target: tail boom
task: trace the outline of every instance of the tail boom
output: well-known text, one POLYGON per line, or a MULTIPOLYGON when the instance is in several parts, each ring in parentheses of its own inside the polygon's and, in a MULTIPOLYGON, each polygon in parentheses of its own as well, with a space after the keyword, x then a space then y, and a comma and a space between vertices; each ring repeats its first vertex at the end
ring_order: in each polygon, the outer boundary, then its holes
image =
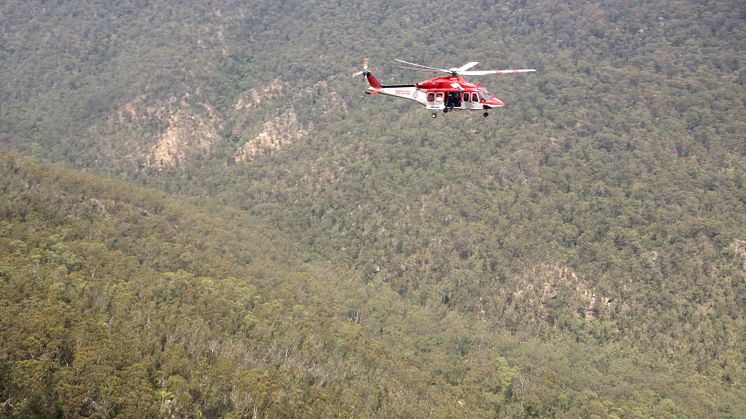
POLYGON ((366 72, 365 75, 366 79, 371 87, 374 89, 380 89, 383 87, 377 80, 373 75, 371 72, 366 72))

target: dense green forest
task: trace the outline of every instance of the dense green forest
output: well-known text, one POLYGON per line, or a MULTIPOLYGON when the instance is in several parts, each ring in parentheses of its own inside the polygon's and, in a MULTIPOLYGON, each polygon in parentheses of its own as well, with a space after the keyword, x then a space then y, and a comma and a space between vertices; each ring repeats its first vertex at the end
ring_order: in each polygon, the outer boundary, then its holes
POLYGON ((275 415, 417 415, 422 412, 453 417, 468 412, 484 415, 509 403, 511 382, 520 375, 495 348, 499 341, 478 324, 469 324, 465 316, 439 307, 425 308, 406 302, 381 281, 364 283, 354 271, 339 265, 316 261, 282 235, 265 230, 257 220, 238 211, 208 205, 202 208, 179 202, 161 194, 38 163, 3 152, 1 169, 3 201, 1 286, 3 347, 0 356, 1 393, 6 415, 124 416, 275 415))
POLYGON ((2 159, 0 400, 5 415, 354 416, 518 417, 531 416, 746 416, 746 7, 739 1, 472 2, 443 9, 425 1, 359 3, 300 1, 107 2, 81 1, 9 1, 0 5, 0 136, 2 159), (426 77, 389 66, 394 57, 445 67, 481 60, 480 68, 538 68, 537 74, 478 79, 508 105, 487 117, 457 113, 435 119, 412 102, 363 95, 365 85, 349 77, 365 56, 382 82, 411 82, 426 77))

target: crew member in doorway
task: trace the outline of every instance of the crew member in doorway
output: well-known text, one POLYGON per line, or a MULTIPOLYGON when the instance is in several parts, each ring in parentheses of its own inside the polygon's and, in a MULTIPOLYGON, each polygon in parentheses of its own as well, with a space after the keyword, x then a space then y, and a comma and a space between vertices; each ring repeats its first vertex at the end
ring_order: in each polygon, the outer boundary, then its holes
POLYGON ((455 107, 460 107, 461 105, 460 94, 457 92, 448 92, 446 93, 445 102, 445 106, 447 110, 451 110, 455 107))

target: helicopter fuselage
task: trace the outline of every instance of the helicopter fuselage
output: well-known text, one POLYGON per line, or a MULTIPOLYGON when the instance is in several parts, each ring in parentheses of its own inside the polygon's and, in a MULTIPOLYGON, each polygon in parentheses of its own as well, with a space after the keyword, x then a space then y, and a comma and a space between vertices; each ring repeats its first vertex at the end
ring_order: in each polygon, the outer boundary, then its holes
POLYGON ((412 100, 421 104, 430 110, 476 110, 485 111, 489 109, 503 107, 504 103, 492 95, 481 85, 469 83, 460 76, 448 76, 434 77, 415 84, 405 85, 380 85, 371 74, 366 74, 370 85, 366 94, 380 94, 412 100))

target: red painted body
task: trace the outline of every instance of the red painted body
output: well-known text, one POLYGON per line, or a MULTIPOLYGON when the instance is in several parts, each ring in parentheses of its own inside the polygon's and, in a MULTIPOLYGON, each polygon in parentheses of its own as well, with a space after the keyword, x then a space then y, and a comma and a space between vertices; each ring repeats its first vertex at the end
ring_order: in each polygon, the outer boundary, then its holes
POLYGON ((420 90, 424 90, 425 93, 436 92, 451 92, 470 93, 474 92, 479 93, 483 92, 490 97, 485 100, 480 94, 479 103, 483 103, 492 107, 499 107, 504 106, 503 102, 491 95, 479 84, 474 84, 467 82, 462 76, 442 76, 430 78, 414 85, 420 90), (452 87, 456 84, 461 88, 452 87))

